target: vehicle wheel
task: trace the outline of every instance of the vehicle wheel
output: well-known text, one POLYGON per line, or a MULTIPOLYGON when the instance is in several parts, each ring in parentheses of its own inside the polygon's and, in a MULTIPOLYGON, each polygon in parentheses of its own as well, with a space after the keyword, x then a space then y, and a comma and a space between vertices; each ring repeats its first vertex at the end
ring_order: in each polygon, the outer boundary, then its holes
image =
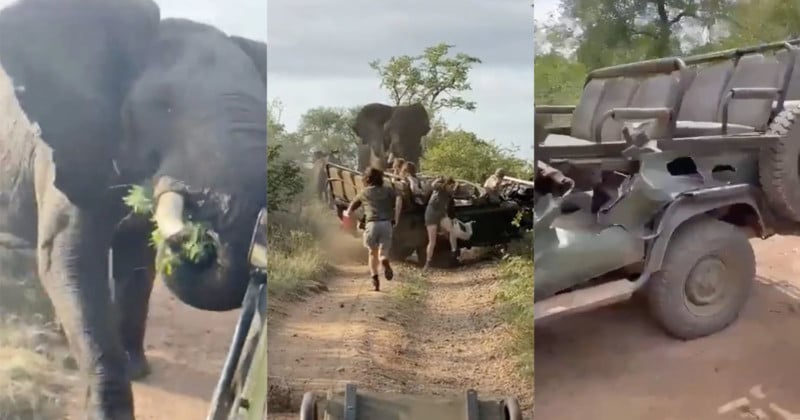
POLYGON ((753 250, 746 235, 736 226, 703 216, 685 223, 672 235, 661 270, 650 280, 647 292, 652 314, 671 335, 687 340, 705 336, 722 330, 735 320, 748 297, 755 275, 755 259, 753 250))
POLYGON ((509 397, 505 399, 503 403, 504 407, 505 416, 505 420, 522 420, 522 416, 520 407, 518 402, 516 398, 509 397))
POLYGON ((769 134, 780 136, 779 140, 768 147, 763 147, 759 160, 759 173, 760 181, 766 197, 774 210, 782 216, 796 222, 800 220, 800 124, 798 124, 800 112, 800 106, 785 110, 776 116, 769 128, 769 134))
POLYGON ((301 404, 300 413, 300 420, 319 420, 319 418, 317 410, 316 397, 313 392, 306 392, 303 396, 301 404))

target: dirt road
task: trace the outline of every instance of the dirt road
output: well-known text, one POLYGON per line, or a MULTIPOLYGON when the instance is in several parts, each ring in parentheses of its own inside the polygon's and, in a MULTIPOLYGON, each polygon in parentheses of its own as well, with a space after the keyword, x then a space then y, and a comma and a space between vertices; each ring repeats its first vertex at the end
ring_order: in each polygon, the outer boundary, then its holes
POLYGON ((204 419, 208 412, 210 398, 219 376, 238 315, 238 311, 219 313, 202 311, 191 308, 175 299, 162 284, 157 284, 153 293, 147 335, 147 352, 153 372, 146 380, 134 384, 134 394, 137 420, 163 420, 204 419))
POLYGON ((609 419, 618 420, 707 420, 763 419, 780 420, 800 419, 800 238, 776 237, 766 241, 754 241, 758 263, 759 281, 745 310, 738 321, 725 331, 709 337, 689 342, 681 342, 668 337, 651 321, 641 303, 629 303, 554 322, 550 325, 536 327, 536 417, 545 420, 609 419))
POLYGON ((303 302, 279 304, 271 303, 271 309, 279 312, 269 327, 269 355, 270 384, 272 392, 270 419, 295 419, 302 392, 310 390, 340 389, 345 382, 356 382, 361 388, 380 391, 430 395, 461 395, 466 388, 475 388, 482 397, 517 396, 528 411, 532 402, 532 384, 514 377, 514 362, 503 355, 504 329, 493 310, 492 302, 498 284, 491 264, 483 263, 452 271, 434 272, 425 279, 426 296, 418 308, 397 309, 397 289, 410 268, 401 267, 395 281, 382 283, 382 292, 373 292, 363 265, 344 265, 327 284, 328 291, 313 295, 303 302))

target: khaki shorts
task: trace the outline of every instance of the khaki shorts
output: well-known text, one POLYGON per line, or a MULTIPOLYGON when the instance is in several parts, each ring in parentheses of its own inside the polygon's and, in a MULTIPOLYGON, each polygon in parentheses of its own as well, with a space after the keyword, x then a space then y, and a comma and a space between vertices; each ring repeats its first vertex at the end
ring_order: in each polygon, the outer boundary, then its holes
POLYGON ((380 248, 381 252, 386 256, 391 248, 392 240, 393 227, 390 221, 375 221, 373 222, 367 222, 363 236, 364 246, 370 249, 380 248))

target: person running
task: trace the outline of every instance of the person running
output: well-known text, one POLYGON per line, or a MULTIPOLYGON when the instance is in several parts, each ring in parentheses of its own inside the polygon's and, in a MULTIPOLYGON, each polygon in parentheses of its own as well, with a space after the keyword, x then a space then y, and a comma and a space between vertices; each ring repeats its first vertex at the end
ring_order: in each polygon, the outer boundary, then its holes
POLYGON ((393 188, 384 185, 384 173, 379 169, 371 167, 364 172, 364 188, 350 204, 343 214, 347 218, 354 211, 363 205, 365 210, 365 229, 363 235, 364 246, 369 250, 368 263, 373 286, 375 291, 380 291, 380 284, 378 276, 379 266, 382 265, 384 269, 384 276, 389 282, 393 277, 393 272, 389 260, 389 253, 392 242, 393 225, 398 221, 402 206, 402 198, 396 194, 393 188))
POLYGON ((424 197, 425 193, 421 182, 417 176, 416 166, 413 162, 407 161, 403 167, 400 174, 403 179, 408 185, 411 193, 412 200, 416 205, 425 206, 424 197))
POLYGON ((426 207, 424 217, 428 238, 428 242, 426 250, 425 269, 428 269, 431 260, 434 254, 437 238, 438 229, 441 228, 449 233, 449 240, 451 248, 451 260, 456 263, 458 258, 457 234, 453 225, 453 221, 448 215, 449 211, 452 207, 453 203, 453 197, 456 186, 456 182, 451 176, 445 179, 440 178, 433 182, 431 186, 433 191, 426 207))

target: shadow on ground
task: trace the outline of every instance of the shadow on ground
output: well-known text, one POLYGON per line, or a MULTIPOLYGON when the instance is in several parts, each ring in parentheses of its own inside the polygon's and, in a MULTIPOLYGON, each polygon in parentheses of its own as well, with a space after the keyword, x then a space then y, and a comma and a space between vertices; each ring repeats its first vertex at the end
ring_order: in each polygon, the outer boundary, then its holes
POLYGON ((793 295, 798 290, 784 282, 777 282, 762 277, 755 287, 747 306, 737 322, 723 332, 704 338, 686 342, 670 338, 652 321, 643 302, 635 301, 556 321, 536 328, 536 412, 541 418, 576 419, 586 418, 605 419, 728 419, 760 417, 741 417, 744 413, 762 411, 770 415, 769 419, 798 418, 780 416, 770 404, 800 411, 800 371, 800 302, 793 295), (739 398, 743 407, 722 406, 739 398), (750 392, 755 387, 757 396, 750 392))

